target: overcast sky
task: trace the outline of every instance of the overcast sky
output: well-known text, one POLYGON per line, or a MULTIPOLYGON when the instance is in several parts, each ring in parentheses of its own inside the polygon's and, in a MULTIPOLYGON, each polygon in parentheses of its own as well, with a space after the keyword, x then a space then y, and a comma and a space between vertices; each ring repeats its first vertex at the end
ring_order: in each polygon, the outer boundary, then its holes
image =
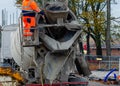
MULTIPOLYGON (((1 20, 2 16, 1 13, 2 15, 1 11, 2 13, 2 9, 6 9, 6 10, 8 13, 8 22, 10 22, 10 14, 12 19, 11 20, 13 19, 13 14, 14 16, 14 21, 17 21, 16 18, 17 17, 19 16, 17 12, 18 12, 19 9, 15 7, 15 0, 2 0, 0 3, 0 26, 1 24, 2 18, 1 20)), ((11 22, 13 22, 12 20, 11 22)))
MULTIPOLYGON (((0 26, 1 24, 1 13, 2 9, 6 9, 8 12, 8 16, 9 20, 11 19, 9 18, 11 14, 11 16, 12 16, 14 12, 14 16, 15 18, 19 16, 18 14, 20 10, 15 7, 15 0, 2 0, 0 3, 0 26), (18 11, 18 12, 17 13, 17 11, 18 11)), ((116 0, 116 2, 119 4, 113 5, 112 3, 111 10, 111 15, 113 16, 120 17, 120 0, 116 0)))
MULTIPOLYGON (((120 0, 115 0, 117 3, 118 4, 112 4, 111 7, 111 15, 116 17, 120 17, 120 0)), ((114 0, 112 0, 110 0, 112 1, 114 0)))

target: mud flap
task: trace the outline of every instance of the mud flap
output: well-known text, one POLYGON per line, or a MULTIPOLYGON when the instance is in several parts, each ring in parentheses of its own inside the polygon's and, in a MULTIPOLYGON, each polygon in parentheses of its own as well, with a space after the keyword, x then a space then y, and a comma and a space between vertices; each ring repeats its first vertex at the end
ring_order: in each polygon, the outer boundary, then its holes
POLYGON ((88 76, 92 73, 91 72, 89 68, 87 63, 83 57, 78 58, 80 59, 76 58, 75 61, 76 67, 78 71, 78 72, 81 76, 82 73, 84 76, 88 76))

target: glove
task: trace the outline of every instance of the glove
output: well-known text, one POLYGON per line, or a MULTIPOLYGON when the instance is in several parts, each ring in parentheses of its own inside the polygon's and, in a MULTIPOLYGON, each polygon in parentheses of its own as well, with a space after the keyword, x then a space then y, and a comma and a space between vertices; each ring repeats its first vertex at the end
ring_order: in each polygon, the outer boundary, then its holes
POLYGON ((44 10, 41 10, 39 13, 39 14, 44 15, 44 10))

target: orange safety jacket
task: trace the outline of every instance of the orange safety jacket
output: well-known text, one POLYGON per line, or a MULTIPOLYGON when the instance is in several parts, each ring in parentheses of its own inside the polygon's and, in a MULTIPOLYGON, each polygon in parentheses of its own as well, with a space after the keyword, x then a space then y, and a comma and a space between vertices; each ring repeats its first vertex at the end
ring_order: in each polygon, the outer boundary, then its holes
POLYGON ((36 2, 33 0, 23 0, 22 5, 22 10, 33 11, 40 12, 40 11, 39 7, 38 7, 36 2))

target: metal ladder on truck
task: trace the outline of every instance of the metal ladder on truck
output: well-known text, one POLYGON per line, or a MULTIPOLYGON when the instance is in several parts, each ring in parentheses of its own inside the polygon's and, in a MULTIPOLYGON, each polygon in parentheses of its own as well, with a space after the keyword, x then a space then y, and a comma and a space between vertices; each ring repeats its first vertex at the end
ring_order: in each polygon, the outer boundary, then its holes
MULTIPOLYGON (((35 28, 31 28, 31 30, 35 30, 34 31, 32 36, 24 36, 23 34, 23 30, 26 28, 23 27, 22 14, 21 17, 18 19, 20 19, 19 22, 19 30, 20 42, 21 48, 20 46, 21 50, 20 48, 21 52, 21 66, 23 66, 23 60, 25 53, 25 48, 28 47, 33 47, 35 50, 37 45, 38 47, 38 45, 42 43, 40 42, 39 41, 39 28, 38 30, 37 25, 35 28)), ((35 57, 36 56, 36 52, 34 52, 33 57, 35 57)), ((36 62, 35 59, 33 58, 33 62, 37 63, 36 62)), ((21 69, 22 71, 22 68, 21 69)))
MULTIPOLYGON (((20 35, 23 48, 24 47, 31 47, 39 45, 39 31, 37 27, 37 26, 37 22, 34 28, 31 28, 29 29, 33 31, 32 34, 33 32, 32 36, 27 35, 29 36, 24 36, 24 33, 23 32, 26 28, 23 27, 22 14, 21 14, 20 27, 19 25, 20 29, 20 35)), ((36 18, 37 18, 37 15, 38 17, 37 13, 35 17, 36 18)), ((38 21, 37 20, 37 19, 36 20, 36 22, 38 21)))

